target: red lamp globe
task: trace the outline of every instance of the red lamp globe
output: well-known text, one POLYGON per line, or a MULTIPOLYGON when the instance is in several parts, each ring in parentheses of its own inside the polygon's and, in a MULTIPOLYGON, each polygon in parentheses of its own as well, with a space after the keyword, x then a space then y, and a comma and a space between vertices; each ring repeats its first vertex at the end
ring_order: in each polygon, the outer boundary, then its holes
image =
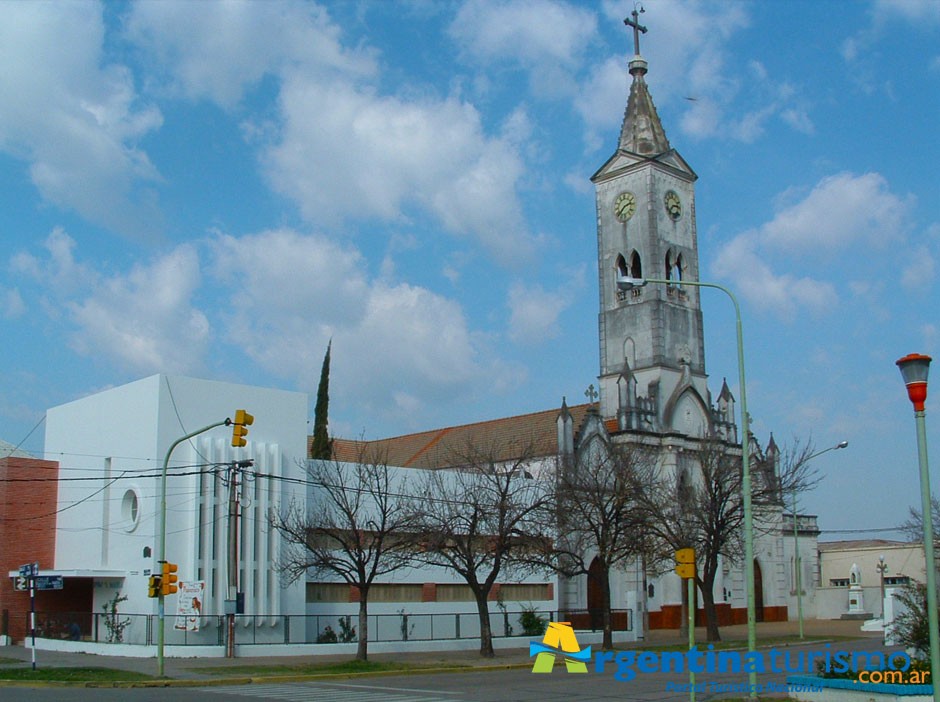
POLYGON ((909 398, 913 404, 915 411, 924 412, 927 393, 927 381, 931 357, 920 354, 910 354, 896 361, 908 391, 909 398))

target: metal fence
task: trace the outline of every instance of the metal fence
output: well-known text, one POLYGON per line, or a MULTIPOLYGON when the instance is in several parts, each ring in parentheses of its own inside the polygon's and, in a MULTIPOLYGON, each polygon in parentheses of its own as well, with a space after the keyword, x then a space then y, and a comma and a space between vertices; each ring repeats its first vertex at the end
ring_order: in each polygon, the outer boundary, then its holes
MULTIPOLYGON (((289 644, 358 642, 358 615, 317 614, 313 615, 235 615, 235 639, 237 644, 289 644)), ((157 637, 158 616, 153 614, 37 612, 37 637, 138 645, 155 645, 157 637)), ((450 613, 408 613, 403 610, 393 614, 369 614, 369 642, 400 642, 479 638, 481 620, 476 612, 450 613)), ((488 615, 493 638, 516 636, 541 637, 549 621, 567 621, 578 631, 602 629, 602 610, 562 610, 496 611, 488 615)), ((198 621, 198 631, 177 627, 177 616, 168 614, 165 621, 165 644, 171 646, 204 645, 225 645, 228 618, 224 615, 203 616, 198 621)), ((633 614, 631 609, 611 610, 612 628, 616 631, 633 631, 633 614)))

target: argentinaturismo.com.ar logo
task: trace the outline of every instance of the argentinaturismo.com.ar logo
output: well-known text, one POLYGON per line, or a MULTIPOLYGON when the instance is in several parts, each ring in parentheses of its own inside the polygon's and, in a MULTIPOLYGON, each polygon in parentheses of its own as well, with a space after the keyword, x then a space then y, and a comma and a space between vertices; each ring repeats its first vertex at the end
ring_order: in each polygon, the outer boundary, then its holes
POLYGON ((569 622, 551 622, 541 642, 530 641, 530 657, 535 656, 532 673, 551 673, 557 656, 563 657, 568 673, 589 673, 588 663, 593 663, 593 672, 601 674, 613 667, 615 680, 626 682, 635 679, 638 673, 805 673, 814 671, 817 666, 823 671, 837 673, 868 671, 865 682, 872 677, 871 671, 907 672, 911 666, 911 658, 904 652, 857 651, 853 652, 834 650, 828 642, 821 651, 807 651, 779 650, 773 646, 769 651, 716 651, 710 643, 706 651, 693 647, 687 651, 601 651, 592 659, 590 646, 582 650, 569 622))
POLYGON ((556 655, 564 656, 568 673, 587 673, 587 662, 591 661, 591 647, 581 650, 570 622, 550 622, 541 643, 530 641, 530 657, 536 656, 535 662, 532 669, 532 673, 550 673, 553 668, 556 655))

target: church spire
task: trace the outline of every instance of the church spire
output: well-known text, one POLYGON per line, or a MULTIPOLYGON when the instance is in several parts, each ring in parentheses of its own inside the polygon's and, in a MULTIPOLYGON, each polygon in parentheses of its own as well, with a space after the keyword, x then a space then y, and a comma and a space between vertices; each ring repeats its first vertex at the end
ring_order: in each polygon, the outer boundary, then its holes
POLYGON ((646 33, 647 28, 638 23, 638 12, 635 8, 632 13, 632 19, 625 19, 623 23, 633 28, 635 54, 629 65, 629 71, 633 78, 620 136, 619 149, 645 156, 655 156, 670 150, 670 146, 650 95, 644 78, 648 65, 641 55, 639 45, 639 33, 646 33))

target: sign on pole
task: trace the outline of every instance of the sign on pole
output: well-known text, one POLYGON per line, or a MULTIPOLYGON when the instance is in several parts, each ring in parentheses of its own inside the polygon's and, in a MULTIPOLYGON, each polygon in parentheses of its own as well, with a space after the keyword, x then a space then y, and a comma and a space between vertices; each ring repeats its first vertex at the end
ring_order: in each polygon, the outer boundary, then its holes
POLYGON ((676 568, 676 572, 681 578, 685 579, 694 578, 696 573, 695 566, 695 558, 694 549, 690 548, 679 549, 675 552, 676 568))
POLYGON ((178 609, 176 621, 174 628, 178 630, 198 631, 202 605, 204 599, 205 581, 179 581, 178 609))
POLYGON ((35 586, 36 590, 60 590, 64 588, 63 576, 59 575, 47 575, 45 576, 38 576, 34 578, 35 586))

